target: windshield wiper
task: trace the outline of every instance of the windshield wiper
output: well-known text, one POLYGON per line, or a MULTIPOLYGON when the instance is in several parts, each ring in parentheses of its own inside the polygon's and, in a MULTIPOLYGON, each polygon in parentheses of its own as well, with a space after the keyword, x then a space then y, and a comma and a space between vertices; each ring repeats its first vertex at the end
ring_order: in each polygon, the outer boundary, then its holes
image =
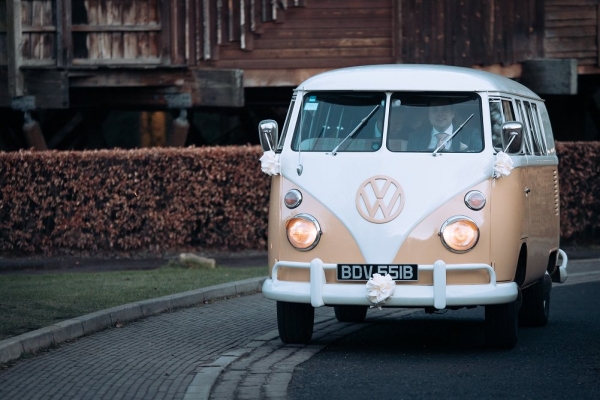
POLYGON ((471 114, 451 135, 447 138, 433 151, 432 156, 436 156, 438 151, 442 148, 444 148, 447 142, 451 140, 474 115, 475 114, 471 114))
POLYGON ((332 150, 331 155, 336 155, 337 151, 340 147, 345 141, 353 136, 369 119, 380 107, 378 103, 374 108, 366 117, 359 122, 359 123, 345 138, 332 150))

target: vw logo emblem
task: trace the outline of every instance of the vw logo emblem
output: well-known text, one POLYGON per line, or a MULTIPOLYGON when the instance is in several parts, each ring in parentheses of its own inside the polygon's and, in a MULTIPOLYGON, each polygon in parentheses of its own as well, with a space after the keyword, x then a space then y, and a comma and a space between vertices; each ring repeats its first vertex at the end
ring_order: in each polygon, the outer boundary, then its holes
POLYGON ((363 182, 358 190, 356 198, 356 207, 361 216, 366 220, 375 223, 386 223, 392 220, 398 216, 402 210, 404 205, 404 194, 402 188, 396 180, 388 176, 378 175, 370 178, 363 182))

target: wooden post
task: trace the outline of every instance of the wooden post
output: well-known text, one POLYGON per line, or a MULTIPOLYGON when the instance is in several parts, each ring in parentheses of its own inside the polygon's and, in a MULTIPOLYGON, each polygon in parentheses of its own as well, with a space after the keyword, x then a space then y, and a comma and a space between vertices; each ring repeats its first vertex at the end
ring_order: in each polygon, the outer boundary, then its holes
POLYGON ((393 50, 393 54, 395 58, 395 62, 400 65, 403 61, 403 45, 402 38, 403 40, 402 31, 403 26, 402 21, 402 1, 398 1, 393 3, 395 8, 393 11, 392 29, 393 31, 392 36, 393 50))
POLYGON ((29 148, 36 150, 47 150, 47 145, 40 126, 38 122, 33 119, 29 113, 30 112, 25 112, 25 122, 22 128, 29 148))
POLYGON ((168 139, 167 145, 170 147, 184 147, 186 142, 189 129, 190 126, 187 120, 187 111, 181 108, 179 117, 173 120, 171 127, 171 133, 168 139))
POLYGON ((202 59, 206 61, 212 59, 211 29, 211 22, 210 5, 209 0, 203 0, 202 23, 203 55, 202 59))
MULTIPOLYGON (((600 3, 598 3, 597 8, 596 22, 597 26, 597 39, 596 43, 598 48, 598 44, 600 44, 600 3)), ((597 65, 600 66, 600 49, 597 49, 597 65)))
POLYGON ((140 113, 140 124, 141 146, 145 148, 154 147, 163 147, 166 143, 165 114, 163 111, 145 111, 140 113))
POLYGON ((61 29, 61 38, 62 42, 61 47, 62 51, 56 58, 62 60, 62 64, 58 64, 68 66, 72 65, 73 55, 72 28, 72 0, 63 0, 63 4, 61 8, 61 14, 57 14, 57 19, 62 18, 61 29))
POLYGON ((53 13, 56 23, 56 31, 55 52, 56 66, 64 66, 64 60, 63 55, 64 43, 63 36, 64 32, 63 23, 64 14, 63 13, 63 5, 61 1, 57 1, 54 8, 53 13))
POLYGON ((21 22, 21 0, 6 0, 7 14, 7 36, 8 70, 8 88, 10 97, 19 97, 24 95, 24 80, 20 68, 22 64, 21 39, 21 33, 22 29, 21 22))

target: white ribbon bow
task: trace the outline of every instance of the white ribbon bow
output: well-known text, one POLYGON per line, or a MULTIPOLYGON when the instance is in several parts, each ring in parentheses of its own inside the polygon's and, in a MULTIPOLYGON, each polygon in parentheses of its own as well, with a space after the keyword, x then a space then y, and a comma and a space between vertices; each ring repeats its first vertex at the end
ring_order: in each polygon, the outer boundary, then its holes
POLYGON ((513 162, 509 155, 501 151, 497 153, 495 162, 494 163, 494 173, 493 177, 496 178, 506 177, 510 175, 511 171, 514 167, 513 162))
POLYGON ((389 274, 383 275, 376 273, 369 279, 366 285, 367 293, 367 297, 373 304, 381 309, 381 305, 394 293, 396 283, 389 274))
POLYGON ((264 152, 263 156, 260 159, 261 165, 261 169, 265 174, 270 175, 276 175, 280 174, 281 170, 281 166, 278 157, 273 150, 269 150, 264 152))

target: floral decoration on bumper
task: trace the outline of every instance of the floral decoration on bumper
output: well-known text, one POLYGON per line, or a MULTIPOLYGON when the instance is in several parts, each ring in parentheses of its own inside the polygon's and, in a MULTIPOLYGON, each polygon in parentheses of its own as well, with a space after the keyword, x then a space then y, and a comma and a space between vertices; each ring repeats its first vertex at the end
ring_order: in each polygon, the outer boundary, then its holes
POLYGON ((260 159, 261 165, 261 169, 265 174, 270 175, 276 175, 280 174, 281 165, 277 156, 274 151, 270 150, 264 152, 264 153, 260 159))
POLYGON ((382 305, 394 292, 396 283, 389 274, 383 275, 376 273, 369 279, 366 285, 367 293, 367 297, 374 305, 370 307, 377 306, 380 310, 382 305))
POLYGON ((511 171, 514 167, 513 162, 509 155, 501 151, 497 153, 495 162, 494 163, 494 173, 493 177, 496 178, 506 177, 510 175, 511 171))

